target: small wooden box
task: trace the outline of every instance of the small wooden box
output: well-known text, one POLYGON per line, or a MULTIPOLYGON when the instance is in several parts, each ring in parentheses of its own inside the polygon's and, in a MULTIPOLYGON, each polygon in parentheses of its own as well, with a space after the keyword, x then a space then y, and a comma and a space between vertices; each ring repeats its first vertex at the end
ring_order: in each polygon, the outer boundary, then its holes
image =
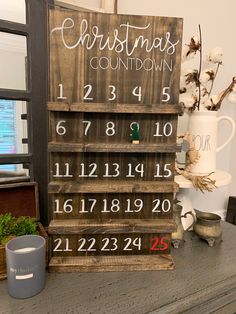
MULTIPOLYGON (((37 222, 39 234, 46 239, 46 265, 48 265, 48 236, 46 231, 42 225, 39 221, 40 217, 39 213, 38 196, 38 186, 36 182, 18 182, 20 183, 0 184, 0 214, 11 213, 14 217, 25 216, 29 216, 34 218, 37 222)), ((6 269, 6 263, 5 246, 0 244, 0 280, 7 278, 6 269)))

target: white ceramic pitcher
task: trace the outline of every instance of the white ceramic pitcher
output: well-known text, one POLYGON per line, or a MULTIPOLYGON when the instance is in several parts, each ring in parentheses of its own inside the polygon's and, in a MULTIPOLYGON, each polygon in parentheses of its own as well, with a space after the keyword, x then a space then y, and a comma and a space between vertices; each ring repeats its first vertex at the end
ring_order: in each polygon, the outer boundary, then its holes
MULTIPOLYGON (((217 117, 217 111, 196 111, 191 114, 189 120, 189 125, 188 130, 192 137, 193 142, 196 150, 198 150, 200 157, 199 161, 191 167, 191 173, 201 175, 205 175, 215 171, 216 169, 216 153, 220 151, 233 139, 235 132, 235 123, 232 118, 224 115, 224 116, 217 117), (231 124, 231 131, 225 142, 221 146, 217 147, 217 143, 218 127, 219 122, 224 120, 231 124)), ((224 124, 220 124, 222 129, 224 124)))

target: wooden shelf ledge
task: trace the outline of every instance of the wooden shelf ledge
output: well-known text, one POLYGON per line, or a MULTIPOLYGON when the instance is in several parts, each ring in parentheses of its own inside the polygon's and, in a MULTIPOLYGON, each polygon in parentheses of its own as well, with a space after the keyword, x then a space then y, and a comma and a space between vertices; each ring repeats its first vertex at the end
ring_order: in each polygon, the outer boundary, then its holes
POLYGON ((48 234, 113 234, 119 234, 142 233, 168 233, 172 232, 177 229, 173 219, 146 219, 142 220, 138 219, 115 219, 103 221, 96 220, 92 219, 88 220, 78 219, 64 219, 62 220, 51 220, 48 229, 48 234))
POLYGON ((95 256, 61 257, 54 257, 50 260, 49 267, 49 272, 57 272, 61 273, 68 272, 95 272, 128 271, 137 271, 170 270, 174 269, 174 263, 171 255, 167 254, 161 255, 152 255, 144 256, 140 255, 130 256, 95 256))
POLYGON ((89 112, 96 112, 119 113, 131 113, 154 114, 182 114, 182 108, 180 105, 172 104, 147 104, 149 105, 143 104, 124 104, 102 103, 73 103, 69 104, 64 102, 48 102, 48 110, 53 111, 89 112))
POLYGON ((64 182, 58 181, 51 181, 48 186, 48 192, 52 194, 57 193, 167 193, 178 192, 179 188, 178 184, 172 181, 165 181, 167 182, 159 181, 154 182, 152 181, 129 181, 131 182, 123 181, 118 181, 114 182, 110 181, 83 182, 68 181, 64 182))
POLYGON ((181 152, 181 145, 164 143, 156 144, 145 143, 136 145, 129 143, 71 143, 67 143, 49 142, 48 147, 49 152, 115 152, 138 153, 158 153, 181 152))

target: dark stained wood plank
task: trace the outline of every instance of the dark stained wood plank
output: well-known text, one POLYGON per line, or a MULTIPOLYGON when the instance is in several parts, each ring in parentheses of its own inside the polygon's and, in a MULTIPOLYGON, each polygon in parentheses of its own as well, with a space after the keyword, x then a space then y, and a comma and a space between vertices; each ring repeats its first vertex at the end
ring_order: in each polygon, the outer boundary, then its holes
POLYGON ((121 219, 119 220, 115 219, 104 221, 100 221, 92 219, 88 220, 66 219, 68 220, 51 220, 50 224, 47 231, 51 234, 95 234, 100 233, 104 234, 135 233, 156 233, 171 232, 176 230, 176 225, 173 219, 149 219, 144 220, 132 219, 121 219))
POLYGON ((30 32, 30 28, 29 24, 26 24, 9 21, 1 19, 0 20, 0 31, 2 32, 6 32, 11 34, 15 34, 19 35, 28 36, 30 32))
POLYGON ((49 142, 66 143, 93 143, 96 141, 97 144, 131 144, 132 127, 136 124, 138 125, 140 140, 139 144, 143 145, 156 144, 176 144, 177 122, 177 114, 154 114, 128 113, 100 113, 92 112, 87 113, 79 112, 50 111, 49 142))
POLYGON ((173 18, 146 16, 112 15, 108 14, 90 13, 53 9, 50 13, 49 29, 50 33, 50 101, 57 101, 59 94, 59 84, 63 84, 63 95, 68 103, 82 102, 131 104, 135 103, 146 104, 177 104, 179 96, 179 79, 181 60, 181 49, 183 20, 179 18, 173 18), (97 26, 97 34, 93 32, 97 26))
POLYGON ((31 153, 26 154, 22 153, 20 154, 0 154, 0 164, 21 164, 19 163, 27 164, 32 162, 32 158, 33 158, 31 153))
POLYGON ((124 229, 118 233, 106 233, 106 230, 102 233, 81 233, 53 234, 51 235, 52 241, 52 247, 53 251, 52 256, 108 256, 112 255, 116 256, 123 255, 156 255, 169 254, 171 245, 171 232, 155 233, 147 233, 143 232, 139 233, 134 233, 128 232, 124 229))
MULTIPOLYGON (((50 198, 53 215, 49 230, 52 236, 53 257, 69 256, 100 255, 99 261, 104 261, 104 255, 116 255, 115 259, 121 255, 146 255, 142 262, 142 268, 149 259, 150 255, 170 255, 171 233, 176 228, 172 219, 173 193, 179 189, 174 182, 174 172, 175 152, 181 149, 176 143, 177 117, 183 111, 178 103, 182 32, 182 19, 176 18, 96 14, 54 9, 50 13, 49 21, 50 43, 50 91, 48 107, 50 114, 49 135, 50 168, 48 192, 53 194, 50 198), (137 207, 135 202, 141 193, 146 200, 145 210, 149 214, 126 217, 123 210, 117 217, 115 211, 129 201, 129 206, 137 207), (90 208, 88 204, 93 196, 98 204, 94 216, 76 217, 82 205, 84 213, 90 208), (139 128, 140 138, 140 145, 131 145, 131 135, 134 124, 139 128), (153 205, 168 200, 168 210, 164 207, 160 216, 153 214, 153 205), (115 213, 109 217, 100 215, 108 198, 111 211, 115 213), (74 207, 77 211, 70 215, 74 207), (62 211, 64 216, 58 216, 62 211), (83 193, 87 193, 86 200, 83 193)), ((163 264, 162 260, 156 260, 155 269, 162 269, 163 264)), ((173 268, 173 262, 169 260, 164 269, 173 268)), ((119 270, 123 270, 123 265, 127 263, 121 261, 119 270)), ((95 205, 93 198, 93 210, 95 205)), ((100 265, 99 270, 104 268, 100 265)))
POLYGON ((57 220, 62 219, 95 219, 99 220, 118 219, 163 219, 169 219, 172 217, 173 207, 173 193, 168 193, 90 193, 76 193, 72 194, 68 193, 50 194, 49 197, 49 206, 50 206, 53 218, 57 220))
POLYGON ((174 263, 172 257, 168 254, 163 255, 151 256, 137 256, 139 255, 131 256, 102 256, 96 257, 98 256, 81 257, 83 256, 75 257, 53 257, 50 262, 49 267, 49 272, 60 272, 58 273, 67 272, 103 272, 126 271, 143 271, 166 270, 170 270, 174 269, 174 263))
POLYGON ((57 152, 51 153, 50 164, 50 181, 71 181, 81 182, 102 180, 110 182, 116 182, 124 180, 129 181, 169 181, 173 181, 175 169, 174 167, 175 159, 175 153, 172 152, 168 153, 131 153, 127 151, 126 153, 109 153, 100 152, 73 153, 57 152))
POLYGON ((136 181, 132 182, 123 181, 119 181, 112 185, 110 182, 99 181, 93 182, 80 182, 80 183, 72 181, 63 182, 55 181, 51 181, 48 186, 48 192, 51 193, 95 193, 93 192, 100 193, 161 193, 178 192, 180 186, 174 182, 167 182, 139 181, 141 182, 136 181))
POLYGON ((4 89, 0 88, 0 99, 6 99, 17 100, 28 101, 30 100, 32 96, 31 91, 18 90, 8 89, 4 89))
POLYGON ((53 111, 60 111, 83 112, 96 112, 119 113, 131 113, 154 114, 182 114, 182 109, 180 105, 168 104, 169 105, 156 104, 158 105, 151 104, 147 105, 127 104, 121 104, 99 103, 74 103, 70 104, 62 102, 48 102, 48 110, 53 111))
POLYGON ((48 102, 47 107, 49 111, 70 111, 70 105, 68 103, 60 102, 48 102))
POLYGON ((85 143, 87 144, 79 143, 62 143, 50 142, 48 145, 48 151, 51 152, 115 152, 144 153, 152 153, 177 152, 181 152, 181 145, 173 144, 140 144, 136 145, 132 144, 126 144, 118 143, 114 144, 106 143, 85 143))

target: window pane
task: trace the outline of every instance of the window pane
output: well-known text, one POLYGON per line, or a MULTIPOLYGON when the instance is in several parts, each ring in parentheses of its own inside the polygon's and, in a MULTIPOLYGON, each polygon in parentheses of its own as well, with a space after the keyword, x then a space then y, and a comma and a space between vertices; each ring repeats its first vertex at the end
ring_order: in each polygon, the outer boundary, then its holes
POLYGON ((18 35, 10 34, 4 32, 0 32, 0 73, 1 71, 0 80, 0 88, 15 89, 26 90, 26 60, 27 52, 26 37, 18 35))
POLYGON ((4 171, 16 171, 17 167, 17 165, 11 164, 7 165, 0 165, 0 177, 5 177, 4 171), (2 175, 1 174, 2 172, 2 175), (3 175, 4 173, 4 176, 3 175))
POLYGON ((0 99, 0 154, 7 154, 24 153, 28 153, 28 144, 23 144, 22 141, 23 138, 27 138, 27 120, 22 120, 21 117, 22 114, 26 113, 26 103, 21 101, 3 100, 0 99))
POLYGON ((0 184, 5 181, 8 180, 8 181, 13 180, 10 178, 17 177, 22 177, 22 179, 29 176, 29 172, 28 169, 24 169, 22 164, 4 164, 0 165, 0 184))
POLYGON ((8 20, 14 22, 22 23, 25 24, 26 22, 25 4, 25 0, 1 0, 0 3, 1 7, 0 14, 0 19, 8 20))

